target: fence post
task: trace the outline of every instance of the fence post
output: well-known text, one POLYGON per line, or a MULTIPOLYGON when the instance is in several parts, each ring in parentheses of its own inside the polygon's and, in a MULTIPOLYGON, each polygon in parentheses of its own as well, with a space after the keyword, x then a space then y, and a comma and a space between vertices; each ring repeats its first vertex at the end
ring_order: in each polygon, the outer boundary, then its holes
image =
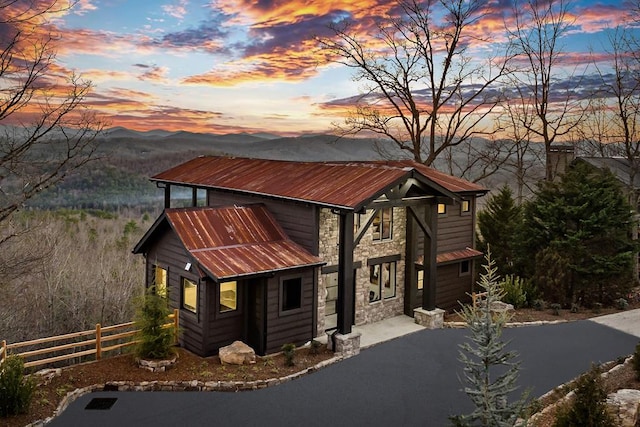
POLYGON ((174 309, 174 336, 175 344, 178 344, 179 338, 179 311, 178 309, 174 309))
POLYGON ((97 322, 96 327, 96 360, 100 360, 101 358, 101 324, 97 322))

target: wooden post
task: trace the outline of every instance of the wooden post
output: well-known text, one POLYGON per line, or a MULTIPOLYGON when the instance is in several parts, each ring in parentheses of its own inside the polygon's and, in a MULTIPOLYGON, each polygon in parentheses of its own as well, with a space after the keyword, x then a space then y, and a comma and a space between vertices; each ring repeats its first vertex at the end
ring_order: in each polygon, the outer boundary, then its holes
POLYGON ((430 233, 426 233, 423 250, 423 289, 422 308, 430 311, 436 309, 436 293, 437 271, 437 237, 438 223, 437 200, 434 200, 431 204, 427 205, 425 211, 425 222, 428 227, 430 233))
POLYGON ((96 360, 100 360, 101 358, 101 324, 97 322, 96 327, 96 336, 95 334, 96 340, 96 360))
POLYGON ((178 309, 174 309, 174 326, 175 344, 178 344, 179 340, 179 311, 178 309))
POLYGON ((6 340, 2 340, 0 348, 0 367, 2 364, 7 356, 7 344, 6 340))
POLYGON ((345 335, 352 333, 352 326, 354 322, 354 276, 353 269, 354 227, 354 214, 351 212, 344 212, 339 214, 339 238, 338 297, 337 329, 340 334, 345 335))

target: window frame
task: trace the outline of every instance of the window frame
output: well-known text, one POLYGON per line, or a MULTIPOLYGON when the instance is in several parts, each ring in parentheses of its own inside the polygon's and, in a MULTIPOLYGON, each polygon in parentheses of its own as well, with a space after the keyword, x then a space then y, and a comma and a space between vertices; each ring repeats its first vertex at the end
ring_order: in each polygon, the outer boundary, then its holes
POLYGON ((162 266, 158 263, 154 263, 152 266, 152 274, 153 276, 150 284, 154 289, 154 293, 168 300, 169 294, 169 269, 162 266), (164 292, 159 292, 160 288, 158 286, 156 282, 157 277, 157 273, 158 269, 164 271, 164 280, 165 278, 164 287, 164 292))
POLYGON ((444 203, 438 203, 437 206, 437 212, 438 216, 442 217, 447 215, 447 210, 448 212, 447 205, 444 203), (442 210, 441 208, 442 206, 442 210))
POLYGON ((279 282, 279 315, 286 315, 295 314, 303 311, 304 307, 304 281, 302 275, 289 275, 280 277, 279 282), (295 307, 289 308, 285 308, 285 299, 286 295, 285 282, 289 283, 296 280, 299 281, 299 304, 295 307))
POLYGON ((397 286, 398 282, 397 277, 397 262, 399 258, 395 256, 391 256, 368 261, 369 271, 369 304, 373 304, 385 300, 392 299, 397 297, 397 286), (390 286, 386 287, 383 283, 381 274, 375 275, 374 273, 377 267, 380 272, 386 265, 389 265, 389 278, 390 286), (375 286, 377 293, 377 297, 374 299, 371 298, 374 286, 375 286), (390 295, 386 295, 385 289, 390 289, 393 293, 390 295), (375 276, 376 282, 372 281, 375 276))
POLYGON ((181 285, 181 298, 180 305, 181 309, 187 310, 189 312, 194 314, 198 314, 199 285, 197 282, 190 279, 186 277, 182 276, 180 281, 181 285), (195 306, 193 307, 187 306, 185 302, 185 286, 188 281, 191 285, 192 283, 195 288, 195 306))
POLYGON ((463 199, 460 205, 460 212, 461 216, 469 216, 471 215, 472 207, 471 200, 463 199), (467 207, 466 210, 464 208, 466 202, 467 207))
MULTIPOLYGON (((239 312, 239 303, 238 305, 239 297, 239 288, 237 279, 232 281, 217 282, 217 297, 218 301, 217 313, 220 315, 224 315, 233 314, 239 312), (222 310, 223 306, 222 301, 222 294, 223 290, 222 289, 223 285, 232 283, 235 283, 235 308, 231 308, 230 306, 228 310, 222 310)), ((229 306, 224 305, 225 308, 229 306)))
POLYGON ((371 224, 372 230, 372 241, 377 242, 389 241, 393 240, 393 207, 379 208, 371 224), (385 211, 388 211, 388 220, 385 220, 385 211), (388 232, 388 237, 385 237, 385 232, 388 232), (376 227, 380 228, 376 231, 376 227), (385 223, 388 224, 385 228, 385 223))
POLYGON ((467 259, 465 260, 461 260, 458 265, 459 265, 459 277, 462 277, 471 275, 471 268, 472 270, 471 260, 467 259), (465 270, 463 267, 463 265, 467 266, 465 270))

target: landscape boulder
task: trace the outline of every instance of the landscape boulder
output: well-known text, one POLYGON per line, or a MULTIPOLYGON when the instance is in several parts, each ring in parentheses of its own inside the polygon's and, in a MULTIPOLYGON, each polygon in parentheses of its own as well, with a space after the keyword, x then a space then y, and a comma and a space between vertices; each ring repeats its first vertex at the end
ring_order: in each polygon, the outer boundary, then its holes
POLYGON ((626 427, 634 427, 637 425, 640 405, 640 390, 626 389, 621 389, 614 393, 610 394, 607 398, 607 403, 610 411, 614 416, 617 426, 626 427))
POLYGON ((255 351, 248 345, 240 341, 236 341, 225 347, 219 348, 219 357, 222 364, 233 364, 235 365, 252 364, 256 362, 255 351))

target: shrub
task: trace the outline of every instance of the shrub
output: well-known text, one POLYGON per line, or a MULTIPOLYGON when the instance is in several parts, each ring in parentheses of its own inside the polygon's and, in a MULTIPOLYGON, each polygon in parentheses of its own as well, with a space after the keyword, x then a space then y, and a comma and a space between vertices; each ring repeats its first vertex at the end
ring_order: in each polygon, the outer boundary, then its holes
POLYGON ((635 371, 636 375, 636 379, 640 381, 640 343, 638 343, 635 348, 635 351, 633 357, 633 367, 635 371))
POLYGON ((629 305, 628 301, 624 298, 620 298, 615 301, 615 304, 618 310, 627 310, 629 306, 629 305))
POLYGON ((600 313, 603 305, 602 303, 596 302, 597 303, 593 303, 592 310, 592 312, 597 314, 600 313))
POLYGON ((506 275, 503 282, 501 284, 504 295, 502 299, 504 303, 512 304, 516 309, 526 306, 527 302, 527 294, 525 290, 525 284, 526 280, 514 275, 506 275))
POLYGON ((545 304, 544 300, 540 299, 535 299, 532 304, 532 306, 535 310, 540 311, 544 310, 545 306, 545 304))
POLYGON ((0 418, 27 412, 36 388, 36 382, 30 377, 24 377, 24 364, 22 359, 17 356, 13 355, 7 357, 0 370, 0 418))
POLYGON ((597 368, 592 367, 590 371, 579 378, 576 383, 575 395, 575 399, 571 405, 560 411, 554 424, 554 427, 568 427, 572 426, 591 427, 607 427, 615 425, 613 420, 607 409, 606 400, 607 394, 603 386, 601 377, 597 368))
POLYGON ((138 342, 135 348, 135 352, 138 357, 146 359, 167 359, 173 355, 173 349, 174 329, 165 326, 170 311, 166 299, 156 294, 154 287, 150 287, 144 295, 136 301, 136 315, 135 322, 136 326, 139 330, 137 337, 138 342))
POLYGON ((314 339, 314 340, 311 341, 310 348, 310 353, 315 355, 320 353, 320 351, 323 345, 320 341, 314 339))
POLYGON ((560 314, 561 305, 557 303, 554 303, 549 306, 552 311, 552 314, 557 316, 561 315, 560 314))
POLYGON ((285 357, 285 362, 286 366, 294 366, 294 361, 296 345, 292 343, 287 343, 282 346, 282 350, 283 354, 285 357))
POLYGON ((580 309, 580 306, 578 304, 574 303, 572 303, 570 311, 572 312, 570 313, 578 313, 580 309))

